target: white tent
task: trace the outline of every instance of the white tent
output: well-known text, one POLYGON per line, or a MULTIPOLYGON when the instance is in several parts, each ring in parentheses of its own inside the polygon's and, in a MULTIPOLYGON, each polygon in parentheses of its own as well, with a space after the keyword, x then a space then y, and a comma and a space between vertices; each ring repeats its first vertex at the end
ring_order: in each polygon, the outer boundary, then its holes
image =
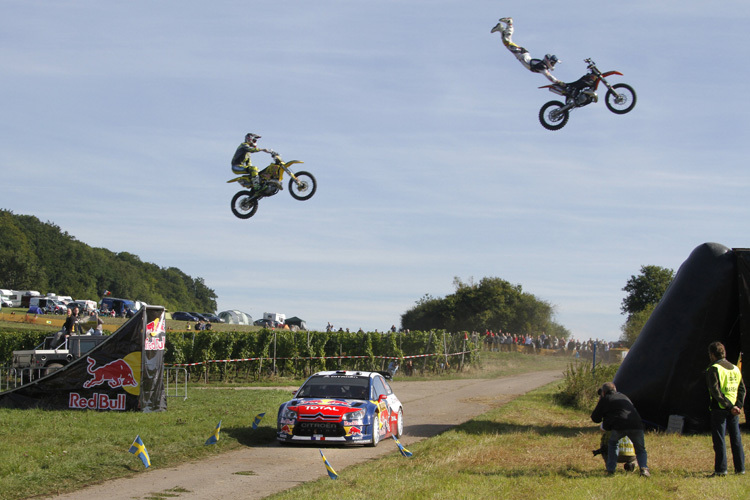
POLYGON ((237 310, 229 310, 218 313, 219 318, 221 318, 224 322, 228 324, 250 325, 254 324, 251 316, 241 311, 237 310))

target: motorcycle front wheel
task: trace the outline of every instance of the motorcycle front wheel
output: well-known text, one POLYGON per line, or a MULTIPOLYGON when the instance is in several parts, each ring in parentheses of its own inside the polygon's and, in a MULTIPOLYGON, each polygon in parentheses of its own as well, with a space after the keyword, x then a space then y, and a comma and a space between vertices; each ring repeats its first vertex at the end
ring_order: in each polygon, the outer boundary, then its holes
POLYGON ((624 114, 630 112, 634 107, 636 103, 636 94, 633 88, 627 84, 621 83, 611 86, 617 91, 608 90, 606 94, 605 103, 608 109, 615 114, 624 114))
POLYGON ((301 201, 307 200, 315 194, 317 187, 316 180, 313 175, 305 171, 300 171, 295 174, 297 181, 296 183, 294 179, 290 179, 289 184, 289 191, 292 197, 301 201))
POLYGON ((539 120, 543 127, 549 130, 558 130, 565 126, 569 118, 569 110, 561 111, 561 108, 565 105, 559 101, 550 101, 541 108, 539 114, 539 120))
POLYGON ((253 198, 251 191, 240 191, 233 196, 231 203, 231 209, 233 214, 240 219, 247 219, 253 216, 257 212, 258 206, 258 200, 253 198))

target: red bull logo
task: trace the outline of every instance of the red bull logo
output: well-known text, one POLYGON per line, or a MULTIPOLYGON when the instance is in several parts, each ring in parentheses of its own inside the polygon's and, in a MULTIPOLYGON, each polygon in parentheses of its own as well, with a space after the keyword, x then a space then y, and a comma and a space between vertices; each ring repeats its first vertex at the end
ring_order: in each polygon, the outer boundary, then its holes
POLYGON ((150 322, 146 326, 146 335, 156 336, 161 333, 165 333, 165 324, 162 316, 150 322))
POLYGON ((164 338, 160 337, 153 337, 147 336, 145 340, 144 346, 144 350, 165 350, 165 342, 164 338))
POLYGON ((314 405, 312 404, 322 405, 320 404, 327 405, 331 405, 348 406, 351 404, 348 402, 343 400, 331 399, 310 399, 304 401, 304 403, 314 405))
POLYGON ((165 323, 163 315, 155 319, 147 324, 145 330, 146 333, 144 346, 144 350, 165 350, 165 323))
POLYGON ((115 398, 111 398, 106 394, 95 393, 89 398, 84 397, 77 393, 69 393, 69 408, 74 409, 114 410, 118 410, 122 411, 126 410, 126 394, 122 393, 118 394, 115 398))
POLYGON ((112 388, 124 387, 125 386, 136 387, 138 384, 134 376, 132 369, 128 363, 121 359, 113 361, 94 369, 96 362, 92 357, 87 357, 88 366, 87 372, 94 377, 84 382, 83 387, 88 388, 106 383, 112 388))
POLYGON ((287 425, 283 425, 280 430, 281 432, 282 433, 291 435, 292 434, 293 426, 287 425))
POLYGON ((352 436, 360 436, 362 435, 362 431, 361 428, 357 427, 351 427, 349 430, 348 434, 352 436))

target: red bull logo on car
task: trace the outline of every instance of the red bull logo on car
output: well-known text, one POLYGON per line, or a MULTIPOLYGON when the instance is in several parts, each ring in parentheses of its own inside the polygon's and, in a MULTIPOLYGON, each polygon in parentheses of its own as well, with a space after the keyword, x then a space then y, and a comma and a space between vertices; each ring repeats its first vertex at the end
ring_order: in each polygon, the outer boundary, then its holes
POLYGON ((132 369, 130 365, 122 359, 116 360, 96 368, 94 368, 96 360, 90 357, 87 357, 88 366, 87 371, 92 377, 83 384, 83 388, 88 388, 106 383, 112 388, 125 387, 125 386, 134 387, 139 386, 136 380, 132 369))
POLYGON ((306 404, 317 405, 332 405, 345 406, 349 406, 352 404, 348 401, 333 399, 308 399, 304 401, 306 404))
POLYGON ((292 435, 294 426, 292 425, 283 425, 280 430, 281 433, 284 434, 292 435))
POLYGON ((345 426, 344 428, 346 433, 346 436, 350 436, 354 439, 361 439, 363 435, 362 429, 361 428, 357 426, 353 426, 349 427, 345 426))

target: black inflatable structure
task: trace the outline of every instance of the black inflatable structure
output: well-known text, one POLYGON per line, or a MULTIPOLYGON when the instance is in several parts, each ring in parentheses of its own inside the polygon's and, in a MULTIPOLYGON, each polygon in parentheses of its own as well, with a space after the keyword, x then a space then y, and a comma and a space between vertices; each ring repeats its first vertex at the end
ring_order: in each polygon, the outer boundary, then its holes
MULTIPOLYGON (((682 265, 617 372, 614 382, 618 390, 630 397, 644 420, 653 427, 662 428, 667 426, 671 414, 684 417, 684 432, 699 432, 707 429, 709 396, 705 381, 705 371, 709 364, 707 348, 712 341, 721 341, 727 347, 727 359, 736 365, 742 352, 750 353, 750 249, 730 249, 717 243, 704 243, 696 248, 682 265)), ((743 377, 747 382, 750 363, 743 363, 743 377)))
POLYGON ((166 394, 164 390, 164 362, 165 334, 164 307, 144 306, 105 341, 87 353, 55 372, 14 389, 0 393, 0 408, 87 409, 111 411, 123 411, 127 410, 149 412, 166 410, 166 394))

